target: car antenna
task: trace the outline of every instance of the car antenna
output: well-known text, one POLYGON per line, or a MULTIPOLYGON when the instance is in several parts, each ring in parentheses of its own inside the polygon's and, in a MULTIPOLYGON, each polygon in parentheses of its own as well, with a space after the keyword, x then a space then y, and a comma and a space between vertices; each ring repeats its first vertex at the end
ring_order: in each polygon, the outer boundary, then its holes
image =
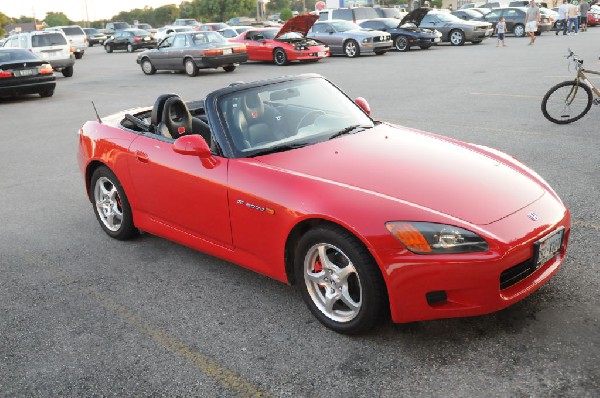
POLYGON ((102 121, 98 113, 94 103, 92 100, 91 102, 97 117, 99 123, 102 123, 102 121))

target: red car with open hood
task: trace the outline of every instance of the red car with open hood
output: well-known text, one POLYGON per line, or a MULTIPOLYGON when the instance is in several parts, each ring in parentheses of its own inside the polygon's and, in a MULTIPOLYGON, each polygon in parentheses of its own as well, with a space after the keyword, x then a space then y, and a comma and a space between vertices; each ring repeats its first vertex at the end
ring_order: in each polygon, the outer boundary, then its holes
POLYGON ((278 65, 286 65, 291 61, 296 61, 315 62, 330 55, 329 46, 304 36, 319 17, 315 15, 303 14, 290 19, 280 28, 257 28, 248 30, 230 41, 244 43, 250 60, 273 62, 278 65))

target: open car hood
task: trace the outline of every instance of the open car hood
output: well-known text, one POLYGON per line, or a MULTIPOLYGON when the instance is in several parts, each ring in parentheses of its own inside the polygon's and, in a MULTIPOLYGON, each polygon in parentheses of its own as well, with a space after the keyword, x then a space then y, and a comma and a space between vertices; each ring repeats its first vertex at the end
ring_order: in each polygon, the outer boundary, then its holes
POLYGON ((318 15, 303 14, 292 18, 285 22, 275 37, 275 39, 279 38, 283 34, 291 32, 298 32, 305 36, 308 32, 315 22, 319 17, 318 15))
POLYGON ((399 26, 401 26, 407 23, 413 23, 417 26, 419 26, 421 22, 424 17, 430 10, 429 8, 418 8, 405 15, 404 17, 400 22, 399 26))

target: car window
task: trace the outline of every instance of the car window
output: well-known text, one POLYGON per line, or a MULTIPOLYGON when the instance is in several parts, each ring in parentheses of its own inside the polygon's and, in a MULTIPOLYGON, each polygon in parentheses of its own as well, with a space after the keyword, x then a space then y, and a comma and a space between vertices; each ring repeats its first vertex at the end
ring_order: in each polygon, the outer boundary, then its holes
POLYGON ((332 19, 338 19, 352 21, 353 19, 353 15, 352 10, 348 9, 335 9, 333 10, 332 11, 332 19))
POLYGON ((505 10, 503 15, 507 17, 513 18, 518 17, 521 15, 519 11, 517 10, 512 9, 509 9, 505 10))
POLYGON ((186 35, 182 34, 178 35, 176 35, 173 41, 172 47, 185 47, 186 45, 186 35))
POLYGON ((236 31, 232 29, 226 29, 219 32, 225 37, 228 38, 232 38, 237 36, 238 35, 236 31))
POLYGON ((377 12, 372 8, 370 7, 366 7, 362 8, 357 8, 349 11, 354 11, 354 18, 358 20, 359 19, 364 19, 377 18, 378 16, 377 12))
POLYGON ((424 18, 423 18, 421 22, 422 24, 427 23, 431 23, 436 22, 436 20, 435 16, 427 14, 424 18))
POLYGON ((485 19, 488 20, 494 20, 492 21, 498 20, 502 11, 503 10, 494 10, 484 16, 485 19))
POLYGON ((352 22, 348 21, 335 21, 337 22, 332 22, 331 24, 336 31, 339 32, 343 32, 351 30, 360 29, 360 27, 352 22))
POLYGON ((372 29, 376 30, 384 28, 383 24, 379 23, 375 21, 366 21, 362 23, 361 22, 360 26, 366 29, 372 29))
POLYGON ((66 27, 61 29, 67 36, 83 35, 85 34, 83 31, 80 27, 66 27))
POLYGON ((0 51, 0 62, 8 62, 22 60, 39 60, 39 58, 35 55, 29 51, 22 49, 10 49, 8 50, 4 50, 0 51))
POLYGON ((324 33, 329 25, 330 24, 323 23, 320 23, 313 25, 312 29, 313 33, 324 33))
POLYGON ((19 39, 20 43, 17 45, 16 41, 15 43, 15 47, 28 48, 28 36, 24 35, 22 35, 19 39))
POLYGON ((160 47, 169 47, 172 45, 175 38, 175 36, 167 36, 161 43, 160 47))
POLYGON ((43 47, 59 45, 66 45, 67 43, 65 36, 59 33, 48 33, 50 34, 36 35, 32 35, 32 47, 43 47))

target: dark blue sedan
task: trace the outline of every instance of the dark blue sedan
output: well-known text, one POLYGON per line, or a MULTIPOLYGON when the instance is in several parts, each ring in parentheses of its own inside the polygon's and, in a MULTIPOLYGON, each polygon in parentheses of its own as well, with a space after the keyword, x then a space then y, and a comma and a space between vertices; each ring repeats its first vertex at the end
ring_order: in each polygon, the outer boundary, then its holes
POLYGON ((403 52, 408 51, 413 47, 417 46, 423 49, 428 49, 441 41, 441 33, 435 30, 429 29, 423 29, 418 27, 412 23, 406 23, 395 18, 379 18, 373 19, 365 20, 359 24, 362 28, 384 31, 390 33, 396 50, 403 52))

